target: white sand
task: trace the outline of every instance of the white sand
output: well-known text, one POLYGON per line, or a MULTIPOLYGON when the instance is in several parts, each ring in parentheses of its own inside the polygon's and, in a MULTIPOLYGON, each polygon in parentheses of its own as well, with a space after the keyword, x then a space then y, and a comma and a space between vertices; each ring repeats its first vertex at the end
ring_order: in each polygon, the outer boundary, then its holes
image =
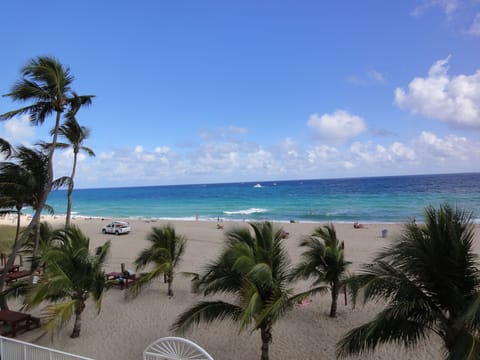
MULTIPOLYGON (((158 338, 175 335, 168 329, 177 316, 200 298, 190 293, 190 280, 177 275, 173 285, 175 297, 170 300, 166 294, 166 287, 161 278, 145 290, 135 299, 125 300, 125 292, 114 287, 105 294, 101 313, 97 316, 93 303, 89 302, 84 313, 81 336, 75 340, 69 337, 72 327, 72 322, 57 333, 53 341, 39 329, 18 335, 19 339, 100 360, 127 359, 141 359, 144 349, 158 338)), ((379 308, 373 304, 358 306, 354 311, 350 305, 345 307, 340 297, 337 319, 328 318, 330 294, 314 297, 311 304, 291 311, 275 325, 270 352, 270 359, 335 359, 335 344, 348 330, 369 320, 379 308)), ((239 332, 238 325, 226 321, 209 325, 204 324, 185 335, 208 351, 216 359, 260 359, 260 332, 239 332)), ((77 218, 73 221, 90 237, 92 248, 102 244, 108 239, 112 240, 111 256, 106 267, 106 271, 120 271, 120 263, 125 263, 127 269, 134 269, 132 264, 139 251, 148 244, 144 239, 153 226, 160 226, 168 222, 162 221, 149 222, 140 220, 130 221, 133 230, 130 234, 119 236, 101 234, 101 227, 111 220, 77 218)), ((179 234, 185 235, 188 239, 187 249, 179 271, 198 272, 206 262, 215 257, 222 245, 223 230, 217 230, 215 222, 193 221, 171 221, 179 234)), ((352 261, 351 270, 357 269, 359 265, 370 260, 375 252, 400 233, 401 224, 369 224, 363 229, 354 229, 352 224, 335 224, 338 238, 345 241, 347 260, 352 261), (388 236, 385 240, 381 235, 383 229, 388 229, 388 236)), ((421 345, 413 354, 397 346, 386 346, 372 354, 357 359, 441 359, 440 342, 433 336, 430 343, 421 345)), ((286 223, 280 225, 291 234, 285 242, 293 264, 297 261, 301 252, 298 243, 302 236, 307 235, 319 224, 303 223, 286 223)), ((247 224, 225 222, 225 228, 232 226, 247 226, 247 224)), ((480 250, 479 229, 477 225, 476 251, 480 250)), ((63 224, 63 219, 48 218, 54 223, 63 224)), ((300 283, 297 290, 302 290, 300 283)), ((15 311, 14 301, 11 306, 15 311)))

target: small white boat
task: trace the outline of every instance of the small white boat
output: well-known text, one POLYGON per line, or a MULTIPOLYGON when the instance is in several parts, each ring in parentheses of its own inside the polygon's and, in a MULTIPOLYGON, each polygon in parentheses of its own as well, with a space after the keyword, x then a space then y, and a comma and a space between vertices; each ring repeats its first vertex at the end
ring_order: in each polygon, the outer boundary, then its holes
POLYGON ((255 188, 261 188, 262 186, 262 185, 258 183, 253 186, 255 188))

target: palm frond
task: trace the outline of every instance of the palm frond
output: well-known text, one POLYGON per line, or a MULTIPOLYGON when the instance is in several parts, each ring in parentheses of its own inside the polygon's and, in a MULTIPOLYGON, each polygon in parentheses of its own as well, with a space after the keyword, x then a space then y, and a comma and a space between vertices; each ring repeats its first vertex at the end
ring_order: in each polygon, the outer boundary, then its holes
POLYGON ((378 314, 373 321, 352 330, 337 344, 337 357, 343 358, 354 354, 365 355, 381 344, 390 343, 402 344, 406 347, 414 347, 422 340, 428 337, 428 329, 421 321, 417 321, 413 318, 407 317, 397 314, 403 310, 399 307, 388 308, 378 314))
POLYGON ((43 325, 44 328, 50 331, 52 339, 54 335, 55 331, 63 327, 70 319, 73 315, 75 311, 77 304, 77 300, 72 300, 67 302, 59 304, 52 304, 47 306, 42 312, 42 317, 46 320, 43 325))
POLYGON ((235 305, 221 301, 206 301, 204 302, 200 302, 182 313, 175 321, 170 329, 178 334, 183 334, 192 327, 197 325, 202 322, 208 323, 229 319, 233 321, 238 321, 240 318, 242 313, 242 309, 236 305, 235 305))

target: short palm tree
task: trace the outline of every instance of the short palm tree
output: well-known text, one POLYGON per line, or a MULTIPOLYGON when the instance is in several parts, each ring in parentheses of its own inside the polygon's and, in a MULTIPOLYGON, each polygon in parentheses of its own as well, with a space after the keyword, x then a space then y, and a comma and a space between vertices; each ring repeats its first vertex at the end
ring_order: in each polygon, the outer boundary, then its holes
POLYGON ((42 262, 42 254, 46 253, 53 245, 59 243, 53 239, 54 232, 53 228, 49 222, 44 221, 40 223, 39 232, 38 250, 36 249, 37 243, 37 233, 32 234, 31 238, 26 242, 20 250, 19 253, 27 257, 27 262, 31 264, 31 269, 32 273, 36 270, 45 266, 42 262))
MULTIPOLYGON (((34 149, 21 146, 16 150, 12 162, 0 162, 0 207, 15 207, 17 214, 17 230, 14 244, 16 244, 18 240, 21 211, 24 206, 30 206, 35 212, 39 208, 41 199, 44 195, 45 187, 48 180, 48 159, 46 154, 41 150, 34 149)), ((54 181, 52 187, 57 188, 63 186, 67 179, 65 176, 54 181)), ((43 208, 52 213, 53 209, 45 203, 43 208)), ((35 231, 38 231, 40 218, 37 218, 35 224, 35 231)), ((14 251, 15 252, 19 249, 14 245, 14 251)))
POLYGON ((182 334, 191 327, 200 323, 228 319, 238 322, 241 330, 251 326, 253 330, 260 330, 262 342, 261 360, 269 360, 269 345, 272 340, 272 330, 276 321, 290 309, 298 298, 292 296, 290 269, 288 258, 282 244, 284 233, 282 229, 275 229, 271 222, 251 223, 252 233, 249 228, 236 228, 227 232, 225 248, 217 259, 207 266, 196 282, 196 290, 205 296, 212 295, 229 295, 234 297, 235 301, 230 303, 222 300, 202 301, 193 306, 181 314, 172 326, 173 331, 182 334))
POLYGON ((350 280, 355 298, 361 288, 364 301, 372 300, 386 302, 385 308, 371 321, 350 331, 337 345, 337 356, 344 357, 353 354, 363 354, 374 349, 380 344, 388 342, 402 344, 407 347, 413 347, 432 334, 436 334, 443 340, 446 359, 480 359, 480 274, 478 266, 477 255, 472 252, 472 243, 474 239, 474 226, 471 220, 471 215, 457 208, 445 204, 436 209, 430 206, 425 209, 425 223, 420 225, 413 223, 406 224, 402 236, 395 242, 380 252, 372 263, 363 267, 362 271, 350 280))
POLYGON ((301 255, 302 258, 300 263, 293 271, 293 277, 303 279, 314 278, 313 289, 309 290, 313 293, 318 292, 322 292, 326 289, 322 284, 327 283, 331 294, 331 298, 330 317, 336 317, 338 296, 345 279, 347 268, 350 263, 345 260, 344 247, 344 242, 337 239, 336 231, 333 224, 328 224, 315 229, 312 235, 301 241, 300 246, 307 249, 301 255))
POLYGON ((84 126, 80 126, 74 116, 67 119, 59 128, 59 135, 67 140, 69 144, 58 143, 57 145, 64 148, 70 145, 73 150, 73 162, 71 174, 69 179, 67 197, 66 226, 69 226, 71 221, 72 199, 72 195, 74 187, 74 180, 77 164, 78 155, 81 150, 93 157, 95 154, 93 150, 83 145, 84 141, 90 136, 90 130, 84 126))
MULTIPOLYGON (((22 78, 13 85, 10 92, 5 95, 14 101, 27 102, 33 103, 23 107, 0 115, 0 120, 8 120, 24 114, 28 115, 32 124, 36 125, 43 124, 48 117, 55 114, 55 120, 52 141, 47 155, 48 163, 48 176, 43 193, 31 222, 19 240, 21 246, 26 241, 32 228, 38 223, 41 214, 53 185, 53 157, 56 145, 62 114, 66 113, 72 116, 83 106, 91 104, 93 96, 79 96, 72 90, 71 85, 74 79, 68 67, 64 67, 57 59, 47 56, 40 56, 29 61, 21 70, 22 78)), ((14 257, 10 256, 5 267, 5 271, 0 277, 0 292, 3 288, 7 274, 14 261, 14 257)))
POLYGON ((89 238, 84 235, 78 227, 67 227, 66 228, 55 231, 53 237, 55 244, 42 254, 42 260, 45 265, 44 274, 38 284, 33 285, 26 299, 27 307, 35 307, 46 301, 54 302, 54 304, 48 305, 45 310, 47 321, 44 326, 54 332, 55 328, 62 326, 73 316, 75 316, 73 330, 71 334, 72 338, 79 337, 81 329, 81 316, 86 306, 87 298, 93 297, 98 312, 100 313, 103 295, 107 285, 103 266, 109 253, 110 245, 109 241, 96 249, 94 255, 89 252, 89 238))
POLYGON ((151 232, 147 236, 147 240, 151 243, 150 247, 146 248, 140 252, 135 261, 137 271, 143 269, 149 264, 153 264, 152 269, 147 273, 141 276, 135 281, 130 289, 133 294, 137 295, 143 287, 159 276, 164 275, 168 286, 167 293, 169 297, 173 296, 172 284, 174 279, 175 269, 180 262, 186 247, 186 238, 176 233, 175 228, 169 224, 162 227, 153 227, 151 232))

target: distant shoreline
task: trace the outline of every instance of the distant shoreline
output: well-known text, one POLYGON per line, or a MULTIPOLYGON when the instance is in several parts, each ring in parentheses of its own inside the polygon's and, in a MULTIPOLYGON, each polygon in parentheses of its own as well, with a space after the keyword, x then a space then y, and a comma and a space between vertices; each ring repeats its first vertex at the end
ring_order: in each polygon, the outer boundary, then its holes
MULTIPOLYGON (((87 190, 82 188, 73 192, 73 216, 103 218, 146 219, 176 221, 181 220, 192 221, 198 218, 203 221, 215 221, 219 218, 229 221, 262 221, 266 220, 283 223, 294 221, 317 223, 333 222, 338 223, 405 223, 414 217, 421 222, 425 206, 432 205, 436 207, 445 202, 455 204, 475 213, 476 219, 480 221, 480 174, 435 175, 396 177, 397 176, 353 179, 236 183, 205 185, 188 185, 137 187, 87 190)), ((66 191, 57 191, 51 193, 47 202, 59 217, 66 213, 66 191)))

